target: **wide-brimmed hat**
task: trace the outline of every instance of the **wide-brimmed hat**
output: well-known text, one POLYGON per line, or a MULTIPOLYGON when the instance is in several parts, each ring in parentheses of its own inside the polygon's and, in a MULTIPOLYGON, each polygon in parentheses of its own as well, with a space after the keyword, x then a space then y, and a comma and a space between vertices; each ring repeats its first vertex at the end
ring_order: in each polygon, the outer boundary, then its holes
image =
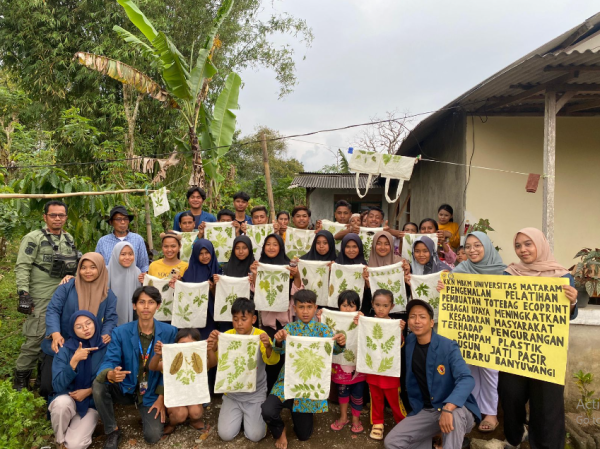
POLYGON ((108 224, 110 222, 114 216, 118 213, 128 217, 131 223, 134 219, 134 215, 129 214, 125 206, 119 205, 114 207, 113 207, 110 212, 109 217, 107 220, 108 224))

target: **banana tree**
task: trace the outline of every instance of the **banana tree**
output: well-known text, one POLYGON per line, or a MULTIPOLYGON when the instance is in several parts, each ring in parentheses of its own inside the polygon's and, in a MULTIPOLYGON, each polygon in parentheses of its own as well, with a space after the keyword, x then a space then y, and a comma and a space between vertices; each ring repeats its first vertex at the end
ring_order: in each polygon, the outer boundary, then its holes
POLYGON ((237 101, 241 80, 237 74, 231 73, 228 77, 225 88, 219 97, 215 106, 214 114, 210 112, 204 103, 207 95, 209 81, 218 72, 211 60, 218 30, 232 8, 234 0, 223 0, 202 47, 194 58, 193 50, 188 63, 174 44, 162 31, 158 31, 132 0, 118 0, 130 20, 144 36, 149 44, 128 31, 118 26, 114 26, 113 30, 130 45, 140 51, 144 57, 148 58, 161 75, 163 85, 141 71, 122 62, 99 55, 82 52, 75 53, 75 57, 80 64, 122 82, 153 98, 179 110, 188 128, 189 148, 193 156, 193 169, 192 184, 205 187, 205 172, 197 130, 201 119, 202 145, 208 158, 209 175, 219 183, 215 167, 217 161, 210 161, 214 157, 219 158, 229 150, 235 128, 235 114, 231 111, 237 108, 237 101))

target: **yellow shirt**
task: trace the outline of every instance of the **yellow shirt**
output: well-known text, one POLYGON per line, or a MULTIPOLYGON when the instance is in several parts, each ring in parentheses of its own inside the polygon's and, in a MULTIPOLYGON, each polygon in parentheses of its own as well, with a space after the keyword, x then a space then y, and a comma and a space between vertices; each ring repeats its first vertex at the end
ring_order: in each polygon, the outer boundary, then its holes
POLYGON ((455 252, 460 245, 459 223, 454 222, 450 222, 446 224, 438 224, 439 230, 451 232, 453 234, 449 239, 449 245, 453 248, 455 252))
POLYGON ((183 276, 188 267, 188 262, 180 261, 176 266, 168 265, 164 264, 164 259, 160 259, 155 261, 150 264, 148 274, 155 277, 162 279, 166 278, 170 276, 173 269, 178 268, 180 271, 180 276, 183 276))

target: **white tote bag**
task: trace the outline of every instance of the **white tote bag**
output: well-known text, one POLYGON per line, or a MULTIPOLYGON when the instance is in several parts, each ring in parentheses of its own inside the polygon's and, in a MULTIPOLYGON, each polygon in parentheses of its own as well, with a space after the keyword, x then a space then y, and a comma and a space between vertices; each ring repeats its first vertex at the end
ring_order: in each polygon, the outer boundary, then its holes
POLYGON ((149 194, 153 204, 154 216, 158 216, 170 210, 170 206, 168 200, 166 187, 161 188, 149 194))
POLYGON ((406 292, 404 280, 403 262, 398 262, 398 263, 377 268, 368 268, 371 294, 373 295, 377 289, 386 289, 391 291, 394 295, 394 306, 390 312, 391 313, 395 313, 404 312, 406 309, 406 292))
POLYGON ((260 256, 266 237, 274 232, 273 224, 253 225, 248 224, 246 234, 250 239, 252 243, 254 256, 258 260, 260 256))
POLYGON ((232 322, 231 308, 234 301, 238 298, 250 298, 250 283, 247 276, 241 278, 223 275, 219 275, 219 280, 216 284, 215 293, 214 320, 219 321, 232 322))
POLYGON ((188 262, 191 256, 193 244, 198 235, 198 232, 187 232, 171 231, 181 235, 181 243, 180 260, 188 262))
POLYGON ((290 273, 285 266, 258 263, 257 278, 255 284, 255 293, 254 298, 256 310, 260 311, 279 312, 284 312, 288 311, 290 304, 289 285, 290 277, 290 273))
POLYGON ((412 299, 420 299, 429 303, 432 307, 434 311, 434 319, 437 323, 440 295, 437 289, 438 282, 441 278, 441 272, 425 275, 411 275, 411 283, 412 299))
POLYGON ((326 400, 329 396, 331 380, 332 357, 334 342, 333 338, 310 337, 292 336, 288 335, 286 342, 285 375, 284 382, 284 395, 286 400, 300 398, 314 400, 326 400))
POLYGON ((324 261, 308 261, 300 259, 298 263, 298 267, 305 290, 306 289, 315 292, 317 296, 317 306, 328 306, 329 272, 329 262, 324 261))
POLYGON ((363 151, 364 150, 354 150, 351 158, 349 162, 349 170, 356 172, 355 184, 357 193, 360 198, 365 197, 368 192, 373 176, 377 176, 380 172, 380 167, 382 156, 380 153, 363 151), (359 183, 359 178, 361 173, 368 174, 367 182, 364 194, 360 194, 359 183))
POLYGON ((218 263, 228 262, 232 252, 233 246, 233 242, 236 236, 235 233, 235 228, 233 227, 231 222, 205 222, 205 238, 213 244, 218 263))
POLYGON ((171 324, 178 328, 203 328, 206 326, 209 295, 209 282, 207 281, 200 283, 186 283, 176 280, 174 292, 174 300, 172 320, 171 324))
POLYGON ((207 350, 207 341, 185 343, 167 344, 162 345, 164 391, 164 403, 167 408, 202 404, 210 402, 210 396, 208 383, 206 354, 207 350))
POLYGON ((159 321, 171 321, 172 319, 174 294, 174 290, 169 287, 170 278, 161 279, 150 275, 146 273, 144 277, 143 286, 153 286, 157 288, 161 294, 162 301, 160 306, 153 317, 159 321))
POLYGON ((402 246, 401 256, 410 263, 413 261, 412 248, 414 242, 420 240, 424 236, 431 238, 434 244, 434 247, 437 248, 438 242, 437 234, 408 234, 408 233, 404 235, 402 246))
POLYGON ((344 333, 346 337, 346 345, 343 353, 333 356, 333 363, 346 366, 356 366, 356 359, 358 343, 358 325, 354 324, 354 319, 358 312, 345 312, 333 311, 326 309, 322 309, 321 321, 331 329, 335 334, 344 333))
POLYGON ((371 248, 373 243, 373 239, 376 233, 383 231, 383 227, 375 228, 364 227, 360 227, 359 236, 363 244, 363 249, 365 260, 368 262, 370 256, 371 248))
MULTIPOLYGON (((343 224, 324 219, 322 222, 322 226, 323 230, 327 230, 334 236, 339 232, 347 229, 345 224, 343 224)), ((335 240, 336 250, 338 253, 341 249, 341 239, 339 240, 335 240)))
POLYGON ((291 259, 295 257, 299 257, 305 255, 310 250, 315 237, 315 230, 306 230, 288 227, 286 231, 285 249, 287 256, 291 259))
POLYGON ((397 155, 383 154, 380 167, 380 176, 386 178, 385 189, 384 188, 386 199, 389 203, 393 203, 397 201, 401 194, 404 182, 410 180, 416 159, 410 157, 397 155), (398 179, 398 186, 396 192, 396 198, 392 200, 389 195, 389 185, 391 179, 398 179))
POLYGON ((400 377, 401 371, 401 335, 400 320, 360 317, 359 316, 357 372, 368 374, 373 374, 391 377, 400 377))
POLYGON ((359 295, 361 302, 364 292, 364 288, 365 282, 363 276, 363 270, 365 266, 361 264, 351 265, 344 265, 333 263, 331 267, 329 290, 328 307, 338 308, 338 298, 339 294, 346 290, 353 290, 359 295))
POLYGON ((220 333, 218 339, 218 360, 217 371, 214 389, 215 393, 242 392, 248 393, 256 391, 256 386, 258 359, 261 355, 259 350, 260 344, 260 339, 258 335, 244 335, 220 333))

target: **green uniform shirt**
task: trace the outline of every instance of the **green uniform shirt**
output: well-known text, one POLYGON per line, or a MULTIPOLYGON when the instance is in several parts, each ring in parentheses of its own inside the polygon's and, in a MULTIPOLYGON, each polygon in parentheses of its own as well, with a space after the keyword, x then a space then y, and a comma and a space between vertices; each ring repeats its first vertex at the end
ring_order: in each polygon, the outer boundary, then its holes
MULTIPOLYGON (((57 278, 52 278, 48 273, 41 270, 33 265, 33 262, 49 271, 52 266, 52 257, 54 254, 54 250, 41 230, 36 230, 26 235, 21 242, 15 267, 17 291, 25 291, 29 293, 32 298, 43 299, 50 299, 62 279, 57 278)), ((73 239, 70 234, 63 232, 59 235, 49 234, 54 243, 58 245, 59 251, 62 255, 68 256, 73 254, 73 249, 67 242, 65 236, 73 243, 73 239)))

